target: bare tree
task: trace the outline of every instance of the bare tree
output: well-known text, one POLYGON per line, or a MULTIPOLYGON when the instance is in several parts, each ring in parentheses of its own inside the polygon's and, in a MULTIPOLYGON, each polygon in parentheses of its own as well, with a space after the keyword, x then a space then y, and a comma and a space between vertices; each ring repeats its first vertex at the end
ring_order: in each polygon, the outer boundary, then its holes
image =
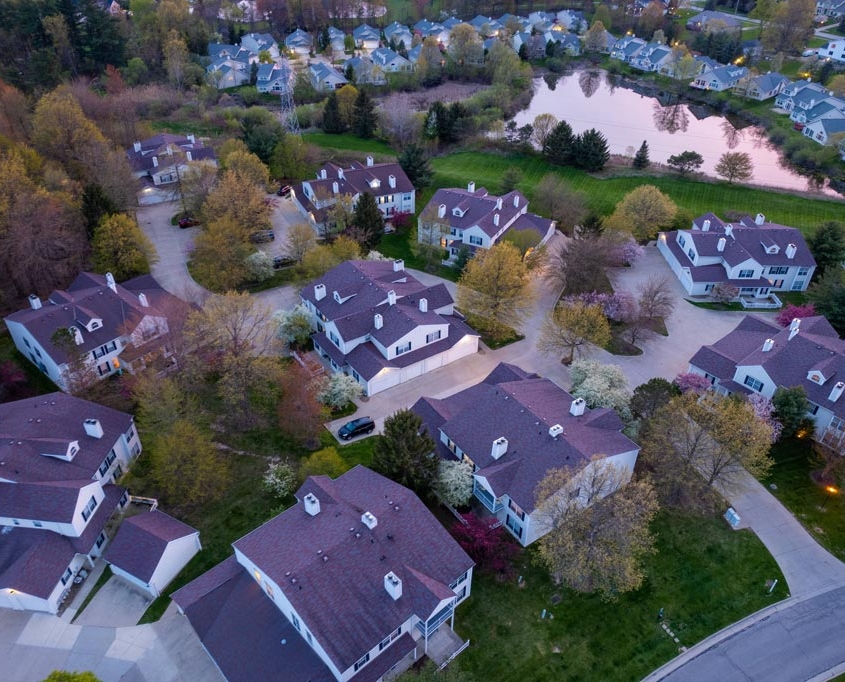
POLYGON ((647 318, 668 318, 675 307, 675 298, 671 290, 672 283, 667 275, 651 275, 639 288, 639 297, 638 302, 641 315, 647 318))
POLYGON ((289 228, 285 243, 285 253, 298 263, 301 263, 307 251, 315 245, 316 241, 316 236, 312 227, 306 223, 298 223, 289 228))

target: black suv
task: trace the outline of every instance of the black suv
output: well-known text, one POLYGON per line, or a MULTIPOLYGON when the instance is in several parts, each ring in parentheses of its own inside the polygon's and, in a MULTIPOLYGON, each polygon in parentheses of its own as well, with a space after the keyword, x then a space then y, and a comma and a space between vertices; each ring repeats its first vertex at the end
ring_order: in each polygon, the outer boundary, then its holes
POLYGON ((369 434, 373 432, 375 428, 375 422, 369 417, 362 417, 348 422, 338 430, 338 435, 341 440, 347 440, 363 434, 369 434))

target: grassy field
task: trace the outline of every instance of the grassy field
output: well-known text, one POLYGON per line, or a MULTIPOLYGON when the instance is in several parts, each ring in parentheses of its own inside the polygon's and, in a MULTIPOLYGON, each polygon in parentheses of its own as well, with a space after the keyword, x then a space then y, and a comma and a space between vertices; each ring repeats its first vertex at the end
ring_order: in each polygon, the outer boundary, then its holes
POLYGON ((776 463, 769 476, 763 482, 780 501, 789 509, 819 543, 840 559, 845 560, 845 493, 828 495, 823 487, 815 483, 809 475, 813 469, 811 443, 807 440, 792 439, 775 444, 770 453, 776 463), (777 488, 771 489, 773 483, 777 488))
POLYGON ((657 620, 658 611, 665 608, 665 620, 684 646, 688 647, 725 626, 785 597, 784 581, 774 561, 756 537, 748 531, 731 531, 721 519, 704 519, 662 512, 655 523, 659 553, 648 560, 646 583, 637 592, 622 596, 616 603, 606 603, 593 596, 582 596, 552 584, 544 570, 532 561, 533 552, 526 552, 518 569, 526 580, 522 588, 514 580, 506 585, 484 575, 474 578, 472 598, 457 611, 456 630, 472 644, 455 662, 478 679, 569 682, 597 680, 627 682, 640 678, 678 654, 678 645, 664 632, 657 620), (773 595, 766 595, 766 580, 779 579, 773 595), (554 616, 552 620, 539 618, 544 608, 554 616), (557 605, 551 601, 555 594, 562 598, 557 605))
POLYGON ((395 159, 396 153, 390 145, 385 142, 374 140, 366 140, 355 136, 350 133, 338 135, 314 132, 302 134, 303 140, 307 143, 326 148, 331 148, 339 150, 359 152, 385 156, 391 160, 395 159))

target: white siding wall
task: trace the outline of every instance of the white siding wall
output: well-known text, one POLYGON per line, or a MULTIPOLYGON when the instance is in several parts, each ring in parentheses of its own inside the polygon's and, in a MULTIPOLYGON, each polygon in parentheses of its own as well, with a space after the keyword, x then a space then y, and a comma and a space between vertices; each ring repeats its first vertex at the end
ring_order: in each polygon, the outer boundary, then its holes
POLYGON ((153 596, 158 596, 166 587, 181 571, 185 566, 202 548, 199 537, 199 532, 171 541, 167 546, 159 563, 154 572, 150 582, 150 590, 153 596))
POLYGON ((733 377, 733 381, 748 388, 751 392, 758 392, 767 397, 772 398, 778 386, 765 371, 761 366, 743 366, 741 365, 736 367, 735 373, 733 377), (756 391, 745 383, 747 375, 761 382, 763 385, 762 391, 756 391))
POLYGON ((39 364, 43 364, 47 375, 59 388, 66 389, 63 367, 57 364, 26 329, 23 325, 17 322, 6 320, 6 324, 17 349, 40 369, 39 364), (40 357, 34 350, 40 350, 40 357), (25 340, 30 343, 27 347, 25 340))

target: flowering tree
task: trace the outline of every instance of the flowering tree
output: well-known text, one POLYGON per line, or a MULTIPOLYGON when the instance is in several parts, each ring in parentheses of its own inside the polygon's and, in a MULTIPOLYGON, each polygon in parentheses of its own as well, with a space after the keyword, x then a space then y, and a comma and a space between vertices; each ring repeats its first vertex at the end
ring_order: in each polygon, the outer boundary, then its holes
POLYGON ((444 460, 439 463, 438 475, 435 484, 435 489, 438 494, 445 502, 454 507, 466 506, 472 496, 473 490, 473 465, 467 461, 444 460))
POLYGON ((327 405, 334 409, 339 409, 344 407, 362 394, 362 386, 351 376, 341 373, 334 373, 324 381, 317 394, 317 398, 320 403, 327 405))
POLYGON ((774 443, 778 441, 784 426, 774 417, 775 408, 771 400, 767 397, 758 393, 754 393, 749 396, 748 401, 751 405, 756 416, 762 422, 771 430, 771 442, 774 443))
POLYGON ((716 284, 711 291, 711 297, 716 301, 725 304, 729 303, 736 298, 739 294, 738 288, 733 286, 726 282, 721 282, 716 284))
POLYGON ((675 385, 680 389, 681 393, 693 392, 698 394, 702 394, 711 388, 710 381, 702 375, 691 372, 685 372, 677 375, 674 380, 675 385))
POLYGON ((249 279, 255 282, 263 282, 274 276, 273 257, 262 250, 259 250, 245 258, 245 263, 249 279))
POLYGON ((290 344, 298 346, 304 346, 308 341, 312 332, 311 325, 311 317, 305 305, 299 304, 290 310, 277 312, 274 317, 278 324, 278 328, 277 333, 278 337, 285 340, 290 344))
POLYGON ((517 544, 508 537, 507 533, 502 526, 494 527, 495 519, 487 519, 483 520, 471 513, 462 514, 463 521, 452 526, 451 533, 455 539, 476 563, 479 570, 491 573, 506 574, 512 567, 512 563, 519 550, 517 544))
POLYGON ((610 408, 616 410, 620 417, 627 421, 631 419, 630 401, 631 397, 626 376, 620 367, 616 365, 604 365, 598 362, 589 360, 579 360, 572 363, 570 370, 570 376, 572 383, 571 395, 584 399, 589 408, 610 408))
POLYGON ((599 305, 605 317, 614 322, 621 322, 627 320, 631 310, 636 306, 632 294, 627 291, 614 292, 610 294, 593 291, 568 295, 561 298, 561 304, 568 305, 582 304, 586 306, 599 305))
POLYGON ((808 317, 816 316, 816 311, 815 306, 811 303, 807 303, 801 305, 787 304, 778 314, 775 319, 776 323, 783 327, 788 327, 794 318, 802 319, 808 317))
POLYGON ((277 497, 282 498, 287 496, 292 493, 297 484, 297 475, 295 470, 289 463, 277 460, 270 462, 264 476, 263 482, 265 489, 277 497))

